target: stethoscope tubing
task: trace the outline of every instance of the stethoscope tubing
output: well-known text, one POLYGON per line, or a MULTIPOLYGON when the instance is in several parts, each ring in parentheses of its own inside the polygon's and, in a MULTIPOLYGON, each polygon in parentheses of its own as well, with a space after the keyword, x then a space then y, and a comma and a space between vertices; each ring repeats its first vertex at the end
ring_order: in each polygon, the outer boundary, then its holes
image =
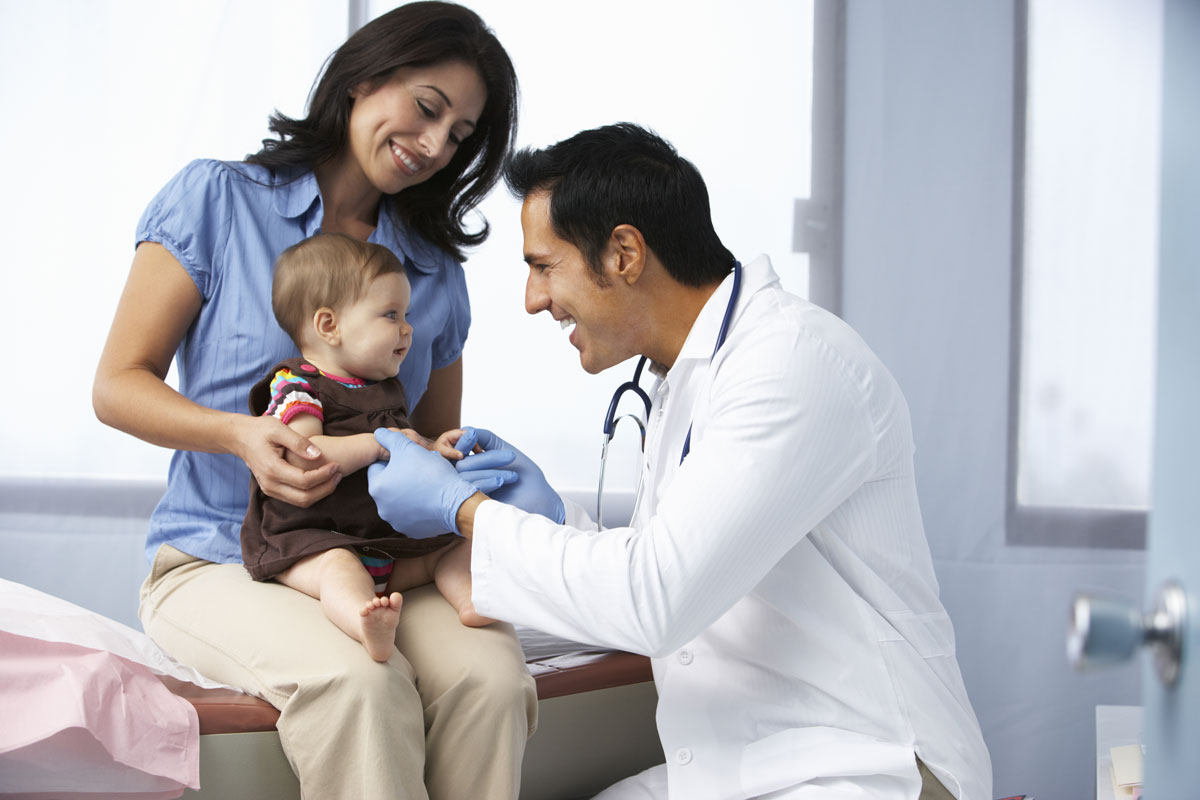
MULTIPOLYGON (((601 460, 597 494, 597 527, 603 529, 603 488, 608 446, 614 434, 616 423, 625 418, 633 419, 640 429, 642 448, 644 452, 646 429, 652 405, 650 398, 640 385, 640 380, 647 358, 640 356, 632 380, 622 383, 614 393, 604 420, 601 460), (622 396, 627 391, 632 391, 642 400, 646 413, 646 423, 634 414, 616 415, 617 407, 622 396)), ((730 329, 734 312, 740 295, 743 268, 739 262, 735 262, 733 272, 733 285, 709 364, 725 342, 730 329)), ((680 458, 681 465, 690 452, 692 426, 690 422, 680 458)), ((640 500, 643 480, 639 476, 634 505, 635 510, 640 500)))

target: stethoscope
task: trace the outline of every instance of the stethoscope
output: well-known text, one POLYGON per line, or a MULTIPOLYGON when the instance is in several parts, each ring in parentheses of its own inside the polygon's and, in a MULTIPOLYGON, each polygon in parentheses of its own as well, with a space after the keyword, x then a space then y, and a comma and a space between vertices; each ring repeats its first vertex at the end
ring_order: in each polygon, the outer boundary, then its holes
MULTIPOLYGON (((608 448, 614 434, 617 423, 625 419, 631 419, 639 428, 641 448, 644 453, 646 430, 652 404, 650 397, 640 386, 641 375, 648 359, 642 355, 638 360, 632 380, 625 382, 618 387, 613 396, 604 419, 602 451, 597 494, 597 513, 596 520, 598 528, 603 528, 603 488, 608 448), (616 415, 618 405, 624 394, 631 390, 643 403, 645 410, 645 419, 634 413, 627 413, 620 416, 616 415)), ((710 364, 727 337, 736 305, 740 294, 742 271, 741 262, 735 262, 733 272, 733 286, 710 360, 710 364)), ((692 426, 690 422, 681 455, 681 465, 690 452, 692 426)), ((639 474, 634 503, 635 510, 640 501, 642 486, 641 472, 639 474)))

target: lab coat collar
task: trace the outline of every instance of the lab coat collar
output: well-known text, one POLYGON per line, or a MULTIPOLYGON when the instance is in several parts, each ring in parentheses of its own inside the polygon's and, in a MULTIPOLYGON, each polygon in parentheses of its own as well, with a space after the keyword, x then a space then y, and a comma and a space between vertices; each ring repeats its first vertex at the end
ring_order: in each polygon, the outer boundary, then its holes
MULTIPOLYGON (((699 361, 707 362, 711 357, 733 287, 732 271, 720 284, 704 305, 696 319, 671 369, 663 370, 661 365, 652 365, 658 370, 652 370, 662 378, 664 372, 667 378, 685 362, 699 361)), ((743 265, 742 285, 729 330, 735 329, 752 295, 771 284, 778 284, 779 278, 766 255, 761 255, 749 263, 743 265)))
MULTIPOLYGON (((390 197, 384 197, 381 204, 376 227, 367 241, 388 245, 401 256, 406 268, 415 268, 425 274, 435 273, 449 257, 446 253, 406 226, 396 224, 390 197)), ((298 174, 285 172, 277 174, 273 207, 280 216, 289 219, 297 219, 312 211, 311 220, 323 219, 322 200, 315 173, 309 169, 298 174)))

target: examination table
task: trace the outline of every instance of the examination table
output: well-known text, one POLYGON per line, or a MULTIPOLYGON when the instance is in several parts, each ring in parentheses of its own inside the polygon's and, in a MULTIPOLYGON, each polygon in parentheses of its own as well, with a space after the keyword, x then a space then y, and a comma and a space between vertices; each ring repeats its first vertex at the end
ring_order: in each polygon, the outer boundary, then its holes
MULTIPOLYGON (((566 800, 589 797, 621 777, 633 774, 664 760, 654 724, 655 695, 648 658, 621 652, 585 652, 549 657, 528 664, 536 679, 539 702, 539 729, 528 743, 523 768, 520 800, 566 800)), ((216 800, 298 800, 300 789, 282 751, 274 725, 280 713, 265 701, 237 692, 193 691, 189 683, 172 689, 188 698, 197 710, 200 723, 200 792, 185 791, 184 796, 216 800)))
MULTIPOLYGON (((87 632, 106 623, 125 629, 118 634, 137 645, 136 592, 146 569, 142 549, 149 512, 161 494, 161 483, 148 482, 137 495, 125 483, 90 485, 40 480, 0 484, 0 578, 53 595, 99 618, 71 622, 87 632)), ((524 800, 565 800, 588 797, 613 782, 664 760, 655 727, 655 694, 648 659, 626 653, 597 651, 517 626, 527 660, 536 680, 539 699, 539 726, 526 748, 520 797, 524 800)), ((228 689, 207 689, 165 677, 160 679, 195 707, 199 721, 199 793, 187 789, 183 796, 225 800, 270 800, 299 797, 298 784, 283 753, 274 725, 279 713, 265 701, 228 689)), ((627 514, 632 505, 632 493, 614 498, 613 511, 627 514)), ((594 496, 582 492, 571 498, 577 502, 594 502, 594 496)), ((17 630, 20 635, 37 636, 37 631, 17 630)), ((35 607, 45 611, 45 601, 35 601, 35 607)), ((23 618, 19 605, 10 610, 23 618)))

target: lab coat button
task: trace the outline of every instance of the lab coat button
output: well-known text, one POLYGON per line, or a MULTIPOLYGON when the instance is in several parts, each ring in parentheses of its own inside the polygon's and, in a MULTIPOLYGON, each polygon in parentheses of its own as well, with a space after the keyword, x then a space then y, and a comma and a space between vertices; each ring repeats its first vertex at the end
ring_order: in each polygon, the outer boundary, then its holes
POLYGON ((690 763, 692 759, 692 752, 687 748, 680 748, 676 753, 676 760, 681 765, 686 765, 690 763))
POLYGON ((680 664, 687 665, 693 661, 693 654, 690 650, 684 649, 679 651, 677 658, 680 664))

